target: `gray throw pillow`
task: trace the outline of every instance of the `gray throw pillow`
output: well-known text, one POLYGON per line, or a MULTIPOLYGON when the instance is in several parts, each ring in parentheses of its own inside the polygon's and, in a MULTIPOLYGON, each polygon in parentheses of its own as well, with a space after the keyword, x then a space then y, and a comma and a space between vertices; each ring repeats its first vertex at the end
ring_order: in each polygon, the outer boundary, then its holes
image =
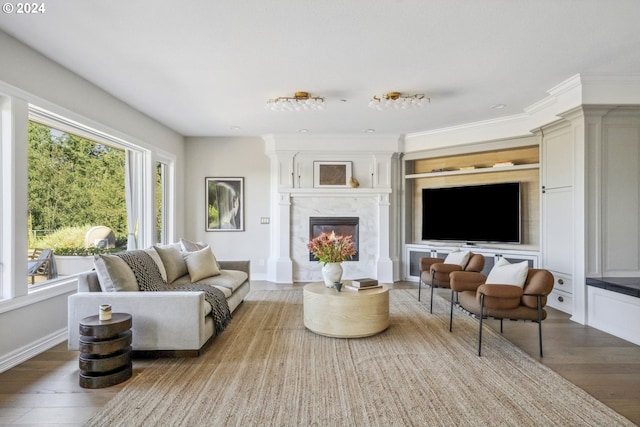
POLYGON ((170 283, 183 276, 189 273, 182 253, 180 244, 174 244, 162 247, 156 245, 154 247, 161 259, 166 272, 167 282, 170 283))

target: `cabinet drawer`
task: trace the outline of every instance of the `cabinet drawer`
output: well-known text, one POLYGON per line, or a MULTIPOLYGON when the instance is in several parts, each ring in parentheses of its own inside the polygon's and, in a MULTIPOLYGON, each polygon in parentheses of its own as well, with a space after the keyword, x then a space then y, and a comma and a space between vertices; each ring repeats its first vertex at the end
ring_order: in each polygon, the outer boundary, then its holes
POLYGON ((561 291, 565 293, 572 294, 573 292, 573 282, 572 277, 564 274, 555 272, 556 271, 551 271, 554 277, 554 286, 553 290, 561 291))
POLYGON ((566 313, 572 314, 573 295, 559 290, 554 289, 547 299, 547 306, 557 309, 566 313))

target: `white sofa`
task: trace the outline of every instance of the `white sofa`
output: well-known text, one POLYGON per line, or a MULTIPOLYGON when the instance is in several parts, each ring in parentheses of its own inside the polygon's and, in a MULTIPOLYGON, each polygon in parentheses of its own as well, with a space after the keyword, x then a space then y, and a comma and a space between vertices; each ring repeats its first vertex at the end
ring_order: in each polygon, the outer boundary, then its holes
MULTIPOLYGON (((107 291, 108 281, 104 276, 104 272, 98 268, 78 275, 78 292, 68 297, 68 349, 79 350, 79 321, 85 317, 98 314, 98 307, 102 304, 111 304, 113 312, 124 312, 132 315, 132 348, 134 353, 143 354, 149 352, 160 355, 164 353, 179 356, 187 356, 198 355, 201 350, 215 334, 214 322, 211 314, 211 306, 205 299, 205 293, 197 291, 136 291, 136 284, 124 283, 125 288, 131 286, 135 289, 115 291, 107 291)), ((219 268, 220 274, 198 279, 196 283, 214 286, 223 292, 232 313, 238 307, 250 290, 250 261, 218 261, 214 260, 219 268)), ((176 285, 192 282, 189 273, 174 280, 168 281, 176 285)), ((153 258, 162 270, 162 260, 158 257, 153 258)))

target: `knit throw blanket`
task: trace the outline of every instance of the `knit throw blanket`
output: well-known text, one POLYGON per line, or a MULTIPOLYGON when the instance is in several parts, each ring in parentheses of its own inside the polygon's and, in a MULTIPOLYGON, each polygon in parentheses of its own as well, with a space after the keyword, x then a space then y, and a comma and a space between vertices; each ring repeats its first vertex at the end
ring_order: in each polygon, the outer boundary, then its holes
POLYGON ((205 294, 205 300, 211 305, 212 309, 211 315, 214 321, 215 334, 218 335, 224 330, 231 320, 231 315, 227 301, 222 291, 212 286, 204 284, 193 283, 176 286, 171 286, 163 279, 159 269, 155 262, 148 253, 142 250, 134 250, 115 254, 124 260, 134 273, 140 290, 143 291, 203 291, 205 294))

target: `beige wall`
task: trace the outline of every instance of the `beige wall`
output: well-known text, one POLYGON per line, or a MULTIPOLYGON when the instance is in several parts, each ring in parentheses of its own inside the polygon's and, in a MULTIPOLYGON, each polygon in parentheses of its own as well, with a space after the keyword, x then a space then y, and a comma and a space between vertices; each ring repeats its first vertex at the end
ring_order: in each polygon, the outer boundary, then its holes
POLYGON ((267 270, 266 264, 269 257, 270 233, 271 224, 260 224, 260 218, 270 216, 270 160, 265 154, 264 142, 261 138, 241 137, 195 137, 186 139, 186 163, 188 167, 185 174, 185 202, 187 207, 185 213, 185 230, 183 236, 176 236, 209 243, 219 259, 247 259, 251 261, 252 279, 264 278, 267 270), (226 231, 206 232, 205 184, 205 177, 244 177, 244 231, 226 231))

